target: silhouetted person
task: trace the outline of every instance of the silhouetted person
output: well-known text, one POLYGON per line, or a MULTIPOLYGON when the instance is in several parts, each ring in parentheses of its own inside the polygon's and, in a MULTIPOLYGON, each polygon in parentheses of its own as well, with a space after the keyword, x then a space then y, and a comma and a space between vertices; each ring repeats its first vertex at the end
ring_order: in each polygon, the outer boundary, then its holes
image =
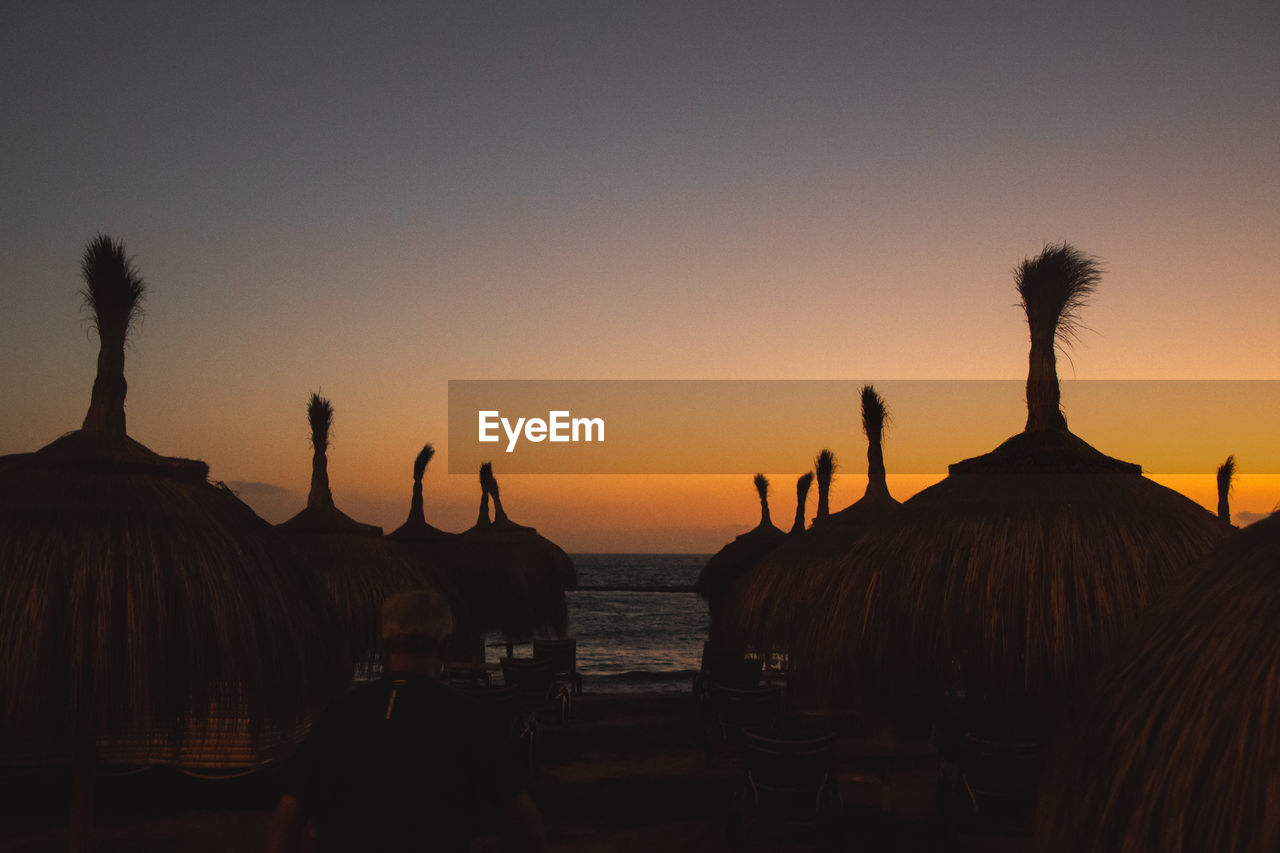
POLYGON ((495 711, 484 704, 454 691, 437 681, 452 626, 449 603, 431 591, 416 591, 393 596, 384 606, 382 630, 383 679, 353 689, 316 724, 285 771, 282 796, 274 816, 267 848, 270 853, 296 850, 300 836, 310 817, 315 819, 319 851, 466 851, 470 837, 496 815, 504 819, 509 850, 541 850, 542 818, 526 790, 526 773, 495 711))

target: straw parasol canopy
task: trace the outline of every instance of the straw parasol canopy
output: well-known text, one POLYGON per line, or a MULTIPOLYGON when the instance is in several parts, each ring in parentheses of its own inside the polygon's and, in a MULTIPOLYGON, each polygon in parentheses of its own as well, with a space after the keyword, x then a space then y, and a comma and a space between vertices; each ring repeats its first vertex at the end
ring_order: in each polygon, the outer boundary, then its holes
POLYGON ((428 442, 417 455, 413 465, 413 488, 409 513, 405 523, 387 536, 401 551, 430 586, 445 586, 452 592, 451 605, 453 612, 455 641, 477 642, 479 630, 474 624, 473 605, 483 594, 483 590, 468 586, 470 573, 463 571, 464 558, 459 534, 446 532, 426 522, 423 495, 423 481, 426 470, 435 453, 433 445, 428 442))
POLYGON ((511 641, 524 641, 537 636, 565 636, 568 628, 566 591, 577 587, 576 570, 571 559, 559 546, 537 533, 535 528, 511 522, 502 507, 499 488, 490 463, 483 463, 479 476, 482 494, 477 524, 459 535, 460 563, 458 571, 465 598, 477 623, 485 630, 500 631, 511 641), (491 498, 494 506, 494 517, 490 519, 489 506, 491 498))
POLYGON ((724 595, 734 581, 748 571, 766 554, 784 541, 788 535, 771 523, 768 501, 769 480, 761 473, 757 473, 752 480, 759 498, 761 510, 761 520, 757 526, 728 543, 709 559, 700 573, 696 583, 696 590, 707 601, 711 617, 711 631, 713 641, 717 640, 722 600, 724 595))
MULTIPOLYGON (((100 744, 136 740, 169 757, 184 738, 202 736, 213 709, 236 715, 255 739, 268 729, 293 727, 316 708, 317 690, 331 662, 324 598, 283 541, 224 485, 210 483, 205 462, 160 456, 126 435, 124 349, 147 288, 121 243, 101 234, 89 242, 82 257, 83 296, 101 343, 91 401, 82 427, 35 452, 0 457, 0 646, 0 742, 26 751, 72 753, 78 779, 74 820, 84 841, 92 811, 92 767, 100 744)), ((149 760, 145 749, 132 759, 149 760)))
POLYGON ((577 585, 576 569, 571 559, 559 546, 537 533, 535 527, 518 524, 509 519, 503 507, 498 483, 489 462, 481 467, 481 477, 493 503, 493 521, 488 531, 500 541, 524 553, 526 558, 532 565, 541 567, 536 574, 546 579, 550 586, 565 590, 575 589, 577 585))
POLYGON ((382 606, 386 599, 399 592, 428 587, 447 595, 447 589, 415 570, 401 550, 383 537, 381 527, 357 522, 336 507, 331 491, 327 469, 327 455, 334 410, 329 400, 314 392, 310 397, 307 410, 313 448, 312 475, 307 506, 295 516, 277 526, 303 555, 309 566, 322 580, 338 616, 337 629, 349 644, 353 663, 359 667, 371 665, 378 649, 382 606))
POLYGON ((396 541, 417 543, 439 541, 452 541, 457 535, 439 529, 427 523, 425 516, 423 489, 423 482, 426 470, 435 453, 433 445, 427 442, 415 458, 413 468, 413 487, 410 510, 406 522, 387 536, 396 541))
POLYGON ((1101 278, 1098 261, 1065 243, 1049 246, 1014 271, 1030 329, 1031 347, 1027 385, 1028 420, 1025 429, 988 454, 952 464, 948 477, 907 501, 885 528, 848 556, 848 580, 831 590, 832 613, 824 646, 833 652, 822 662, 831 678, 840 678, 847 663, 841 653, 865 642, 880 670, 908 688, 933 688, 938 672, 958 666, 968 697, 976 706, 1044 717, 1075 692, 1078 680, 1095 671, 1140 611, 1173 583, 1180 569, 1221 541, 1226 531, 1208 511, 1181 495, 1142 477, 1140 467, 1102 454, 1069 431, 1060 404, 1054 345, 1073 339, 1077 313, 1101 278))
POLYGON ((1076 708, 1069 728, 1050 750, 1043 777, 1037 825, 1042 851, 1139 851, 1280 850, 1280 650, 1275 627, 1280 624, 1280 516, 1274 515, 1242 530, 1191 573, 1187 583, 1151 610, 1096 686, 1076 708))
POLYGON ((1217 483, 1218 503, 1217 511, 1219 519, 1227 525, 1231 525, 1231 520, 1229 500, 1236 474, 1236 464, 1234 455, 1229 455, 1222 465, 1218 468, 1216 476, 1217 483))
POLYGON ((815 456, 814 467, 818 489, 818 502, 814 522, 816 523, 827 518, 830 514, 829 503, 829 491, 834 478, 834 473, 837 466, 835 454, 832 450, 824 448, 815 456))
POLYGON ((796 490, 796 511, 792 527, 787 533, 792 536, 801 535, 805 530, 805 510, 809 493, 812 489, 814 478, 814 473, 810 471, 797 477, 796 490))
MULTIPOLYGON (((825 649, 805 648, 815 642, 823 646, 824 629, 817 628, 829 615, 828 587, 837 582, 857 583, 856 578, 842 577, 861 568, 860 562, 838 560, 856 546, 864 535, 882 525, 901 504, 888 491, 883 451, 883 437, 887 413, 886 404, 871 384, 861 389, 862 423, 868 442, 868 483, 863 497, 843 510, 817 519, 809 530, 794 529, 786 541, 760 559, 756 566, 730 587, 724 606, 726 630, 741 643, 788 651, 792 668, 802 672, 813 655, 825 653, 825 649)), ((821 462, 831 451, 823 451, 816 461, 821 462)))

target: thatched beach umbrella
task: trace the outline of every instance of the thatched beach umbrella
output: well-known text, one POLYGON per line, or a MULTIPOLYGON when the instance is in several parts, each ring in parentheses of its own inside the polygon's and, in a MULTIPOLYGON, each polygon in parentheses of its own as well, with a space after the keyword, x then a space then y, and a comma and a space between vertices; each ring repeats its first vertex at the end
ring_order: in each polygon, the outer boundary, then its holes
POLYGON ((1236 464, 1234 455, 1229 455, 1222 465, 1218 468, 1216 478, 1217 482, 1218 504, 1217 511, 1219 519, 1231 526, 1231 519, 1229 499, 1236 473, 1236 464))
POLYGON ((472 654, 467 651, 483 641, 482 631, 472 614, 485 595, 484 586, 474 583, 474 573, 466 571, 461 537, 457 534, 441 530, 426 522, 423 493, 423 481, 426 470, 435 452, 433 446, 428 442, 416 456, 413 466, 413 488, 409 513, 406 522, 387 536, 406 556, 414 570, 422 575, 427 586, 446 587, 452 593, 450 601, 453 610, 455 651, 462 654, 472 654))
POLYGON ((824 448, 816 456, 814 462, 818 492, 818 503, 814 520, 815 523, 825 519, 830 515, 829 502, 829 493, 836 467, 836 458, 833 451, 824 448))
POLYGON ((481 504, 476 525, 459 535, 461 563, 457 571, 475 620, 486 631, 497 631, 505 635, 509 642, 522 642, 537 636, 563 637, 567 632, 567 606, 565 591, 576 587, 576 571, 571 559, 559 546, 537 533, 535 528, 511 522, 502 507, 499 489, 490 462, 480 468, 481 504), (490 499, 494 503, 494 519, 489 518, 490 499))
MULTIPOLYGON (((1073 336, 1076 313, 1101 278, 1098 262, 1066 244, 1050 246, 1015 269, 1017 285, 1030 327, 1031 347, 1026 394, 1029 414, 1025 429, 986 455, 951 464, 948 477, 907 501, 884 529, 848 558, 862 564, 853 583, 833 592, 828 647, 838 652, 865 642, 884 673, 922 688, 940 672, 957 664, 969 698, 982 707, 1049 715, 1074 693, 1078 682, 1096 669, 1139 613, 1174 581, 1180 570, 1224 538, 1225 530, 1209 512, 1180 494, 1142 477, 1140 466, 1105 456, 1069 431, 1061 409, 1054 345, 1073 336)), ((829 677, 839 678, 845 662, 837 654, 827 659, 829 677)))
POLYGON ((748 532, 739 535, 710 558, 701 571, 696 582, 696 590, 708 604, 710 615, 711 640, 719 643, 721 605, 724 595, 734 581, 748 571, 766 554, 784 541, 787 535, 772 523, 768 503, 769 482, 763 473, 757 473, 752 480, 760 500, 761 516, 759 524, 748 532))
MULTIPOLYGON (((740 566, 733 577, 717 583, 713 575, 708 582, 713 591, 712 596, 707 599, 709 603, 715 598, 715 632, 722 643, 727 638, 732 638, 729 642, 731 646, 743 648, 751 641, 740 626, 737 601, 733 591, 748 582, 743 578, 754 575, 754 568, 740 566), (721 615, 727 610, 730 626, 726 629, 723 624, 724 620, 721 615), (722 588, 718 595, 713 592, 717 585, 722 588), (731 599, 726 605, 725 599, 731 599)), ((792 527, 787 533, 785 540, 770 534, 768 541, 777 541, 772 550, 766 550, 750 565, 769 559, 772 554, 806 532, 805 524, 807 499, 814 480, 814 473, 810 470, 796 479, 796 509, 792 527)))
POLYGON ((537 567, 535 573, 540 579, 545 578, 549 586, 563 590, 574 590, 577 585, 576 569, 572 561, 560 547, 545 537, 539 535, 534 527, 518 524, 509 519, 502 504, 498 482, 492 472, 491 464, 487 463, 481 467, 481 476, 493 501, 493 519, 489 532, 504 544, 512 547, 522 554, 529 563, 537 567))
POLYGON ((804 533, 806 529, 805 522, 805 511, 809 492, 811 491, 815 473, 809 471, 797 478, 796 489, 796 510, 792 527, 787 533, 791 536, 796 536, 804 533))
POLYGON ((887 484, 887 473, 883 452, 883 440, 888 414, 885 402, 872 385, 866 385, 860 391, 863 431, 868 441, 867 454, 867 473, 868 483, 862 498, 831 517, 830 524, 838 527, 842 525, 861 525, 869 521, 875 521, 887 513, 892 513, 901 503, 890 494, 887 484))
POLYGON ((323 581, 338 614, 338 624, 332 627, 349 643, 353 664, 361 668, 371 665, 378 648, 382 607, 386 599, 399 592, 428 587, 447 595, 447 591, 415 571, 402 551, 384 538, 380 527, 358 522, 336 508, 330 487, 327 469, 327 452, 334 411, 331 402, 313 392, 307 405, 313 451, 311 485, 306 508, 277 527, 304 556, 309 566, 323 581))
POLYGON ((386 536, 396 541, 417 543, 438 541, 447 542, 455 539, 457 535, 439 529, 426 522, 425 515, 423 488, 423 481, 426 470, 435 453, 433 445, 427 442, 415 458, 413 466, 413 487, 410 510, 405 523, 386 536))
POLYGON ((1280 641, 1280 516, 1274 515, 1242 530, 1197 568, 1178 591, 1152 608, 1085 700, 1077 704, 1062 737, 1051 748, 1043 776, 1037 824, 1041 851, 1193 852, 1280 850, 1280 641))
POLYGON ((225 486, 210 483, 204 462, 160 456, 126 435, 124 344, 146 288, 121 244, 101 234, 89 243, 83 255, 84 298, 102 343, 90 405, 82 426, 36 452, 0 457, 0 698, 4 748, 38 754, 71 752, 75 774, 72 821, 73 845, 87 845, 92 812, 93 768, 99 748, 124 741, 141 744, 131 759, 169 761, 187 739, 205 737, 212 714, 236 715, 256 740, 269 727, 293 727, 315 709, 331 659, 323 593, 307 576, 286 544, 225 486))
MULTIPOLYGON (((833 584, 856 584, 860 563, 842 559, 869 532, 879 528, 901 504, 888 491, 883 451, 883 434, 887 413, 884 401, 872 386, 866 385, 861 392, 863 430, 868 440, 868 484, 863 497, 843 510, 815 520, 811 528, 791 537, 760 559, 756 565, 730 587, 724 606, 726 630, 737 642, 788 652, 792 668, 802 672, 815 655, 830 654, 824 639, 828 632, 823 625, 828 618, 840 618, 830 610, 830 589, 833 584)), ((816 461, 821 462, 831 451, 823 451, 816 461)))

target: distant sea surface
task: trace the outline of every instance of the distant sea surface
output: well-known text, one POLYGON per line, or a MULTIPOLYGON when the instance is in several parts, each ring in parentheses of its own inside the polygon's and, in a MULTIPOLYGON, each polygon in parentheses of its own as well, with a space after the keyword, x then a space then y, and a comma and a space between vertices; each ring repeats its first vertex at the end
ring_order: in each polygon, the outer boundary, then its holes
POLYGON ((703 641, 707 638, 708 620, 706 605, 693 589, 696 579, 710 555, 616 554, 572 554, 578 576, 578 589, 567 593, 570 635, 578 638, 578 665, 587 691, 605 693, 691 690, 693 676, 700 664, 703 641))

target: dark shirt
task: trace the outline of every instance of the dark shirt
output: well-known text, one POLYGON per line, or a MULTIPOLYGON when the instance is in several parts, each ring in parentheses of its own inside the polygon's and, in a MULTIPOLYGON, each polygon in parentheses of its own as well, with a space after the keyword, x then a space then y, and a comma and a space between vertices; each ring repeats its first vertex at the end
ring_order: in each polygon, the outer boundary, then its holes
POLYGON ((390 676, 352 690, 315 725, 284 772, 283 790, 299 799, 308 813, 316 817, 320 850, 466 851, 468 840, 492 812, 504 806, 527 785, 525 772, 498 713, 482 702, 466 697, 427 677, 390 676))

